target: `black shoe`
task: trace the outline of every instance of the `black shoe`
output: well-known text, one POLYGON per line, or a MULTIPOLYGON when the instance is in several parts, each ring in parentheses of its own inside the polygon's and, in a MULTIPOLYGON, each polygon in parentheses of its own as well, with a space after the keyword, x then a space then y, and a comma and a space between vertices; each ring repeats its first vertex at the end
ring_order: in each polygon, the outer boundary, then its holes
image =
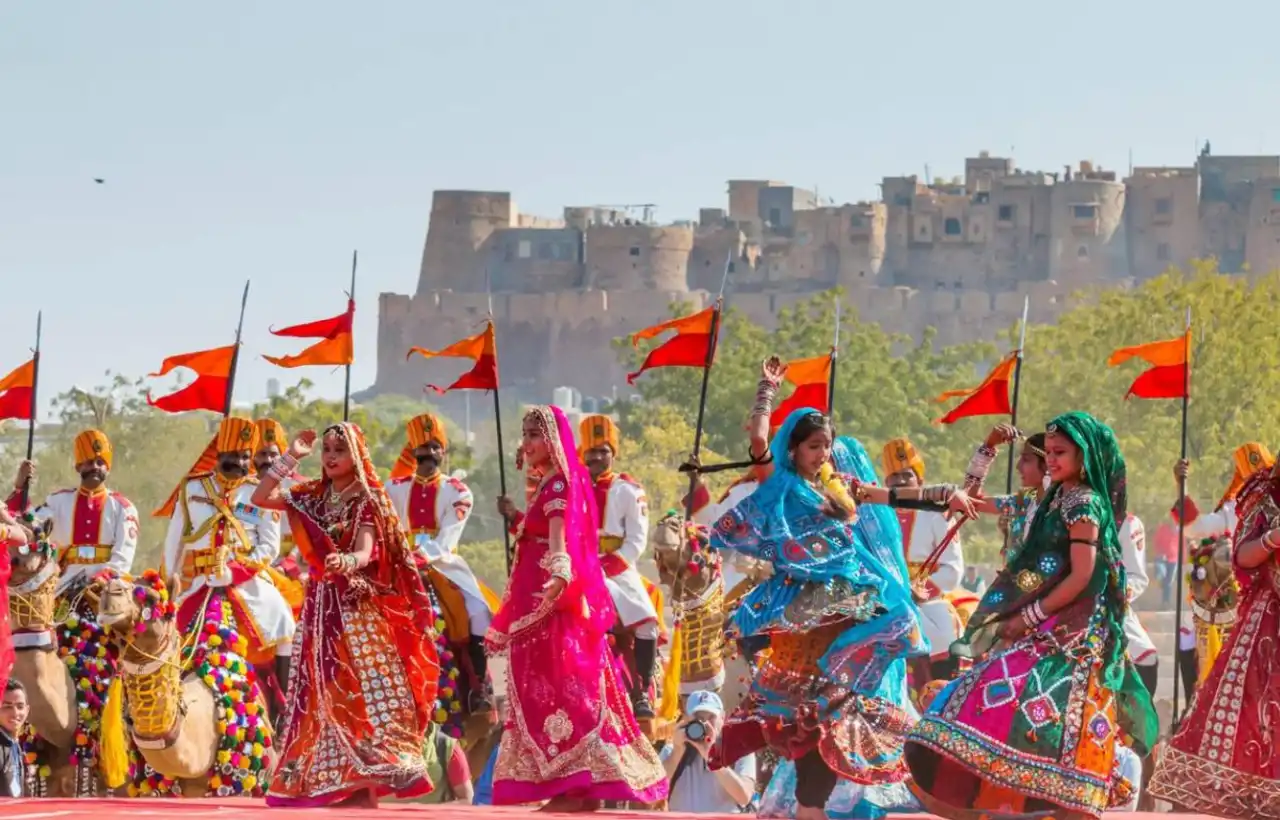
POLYGON ((632 695, 632 703, 634 716, 638 719, 642 720, 655 718, 656 714, 652 705, 647 691, 643 690, 632 695))

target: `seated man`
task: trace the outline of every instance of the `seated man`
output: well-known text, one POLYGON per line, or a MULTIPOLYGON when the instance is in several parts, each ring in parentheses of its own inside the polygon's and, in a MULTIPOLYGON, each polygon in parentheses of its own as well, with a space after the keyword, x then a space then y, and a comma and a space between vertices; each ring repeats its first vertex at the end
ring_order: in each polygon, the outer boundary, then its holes
POLYGON ((498 598, 481 583, 457 549, 473 507, 471 491, 460 479, 444 476, 441 467, 449 444, 442 420, 427 413, 411 419, 407 426, 407 444, 395 466, 387 490, 403 529, 410 539, 425 580, 433 589, 444 613, 448 640, 460 654, 468 658, 473 675, 468 706, 472 714, 492 712, 492 706, 483 639, 498 603, 498 598))
POLYGON ((754 754, 748 754, 724 769, 710 770, 707 761, 709 751, 718 739, 724 720, 724 707, 718 695, 710 691, 702 690, 690 694, 686 703, 686 717, 677 728, 672 742, 663 749, 660 756, 669 781, 669 795, 668 810, 672 812, 719 814, 737 814, 755 798, 756 759, 754 754))
POLYGON ((247 661, 255 665, 273 660, 282 690, 287 691, 295 621, 291 608, 266 572, 279 554, 279 513, 255 507, 250 501, 258 480, 250 474, 258 434, 252 420, 229 416, 221 422, 217 435, 165 504, 153 514, 170 517, 160 571, 172 588, 181 590, 176 599, 179 627, 186 636, 202 625, 208 589, 228 597, 238 632, 248 643, 247 661))

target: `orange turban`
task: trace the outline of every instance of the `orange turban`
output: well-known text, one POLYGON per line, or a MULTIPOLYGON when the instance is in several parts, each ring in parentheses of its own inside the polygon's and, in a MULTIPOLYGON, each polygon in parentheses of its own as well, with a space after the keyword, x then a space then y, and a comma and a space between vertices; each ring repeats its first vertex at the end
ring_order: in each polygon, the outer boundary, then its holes
POLYGON ((81 432, 73 441, 75 465, 101 458, 111 469, 113 458, 113 451, 111 443, 105 434, 95 428, 81 432))
POLYGON ((417 462, 413 452, 416 448, 425 446, 433 440, 439 443, 442 449, 447 451, 448 447, 447 431, 442 419, 434 414, 423 414, 410 419, 406 426, 407 443, 391 472, 391 479, 403 478, 411 475, 416 471, 417 462))
POLYGON ((221 420, 217 433, 163 505, 152 513, 154 517, 168 517, 172 515, 183 485, 194 476, 207 474, 213 472, 218 462, 217 457, 220 453, 245 451, 256 452, 259 440, 259 431, 252 420, 240 417, 226 417, 221 420))
POLYGON ((898 438, 887 443, 883 449, 882 460, 886 476, 907 470, 912 470, 920 481, 924 481, 925 471, 924 460, 910 440, 906 438, 898 438))
POLYGON ((620 433, 614 421, 608 416, 597 414, 585 417, 581 422, 579 430, 580 450, 583 454, 590 450, 606 445, 610 446, 615 456, 619 455, 620 433))
POLYGON ((1216 509, 1221 509, 1228 501, 1233 500, 1246 481, 1261 469, 1269 469, 1274 465, 1275 459, 1265 445, 1257 442, 1250 442, 1236 449, 1233 454, 1234 472, 1230 485, 1216 509))
POLYGON ((265 418, 256 421, 255 426, 258 436, 258 443, 255 451, 273 444, 277 446, 282 455, 287 451, 289 444, 287 433, 281 424, 273 419, 265 418))

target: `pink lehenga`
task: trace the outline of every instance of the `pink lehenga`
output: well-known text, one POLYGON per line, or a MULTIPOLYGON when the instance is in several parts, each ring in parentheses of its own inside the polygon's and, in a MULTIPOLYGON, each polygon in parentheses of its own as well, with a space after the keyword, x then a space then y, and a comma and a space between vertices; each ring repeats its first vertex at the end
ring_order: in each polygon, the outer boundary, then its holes
POLYGON ((619 684, 606 637, 617 616, 599 562, 594 500, 589 473, 579 460, 568 420, 557 407, 540 407, 533 410, 551 447, 553 462, 517 524, 516 558, 508 588, 485 638, 490 654, 506 653, 508 714, 493 775, 493 804, 533 803, 561 796, 586 801, 655 802, 666 797, 667 783, 661 763, 633 717, 628 695, 619 684), (549 538, 551 520, 558 517, 564 520, 566 552, 552 552, 549 538), (555 601, 539 597, 552 577, 565 578, 569 583, 555 601))

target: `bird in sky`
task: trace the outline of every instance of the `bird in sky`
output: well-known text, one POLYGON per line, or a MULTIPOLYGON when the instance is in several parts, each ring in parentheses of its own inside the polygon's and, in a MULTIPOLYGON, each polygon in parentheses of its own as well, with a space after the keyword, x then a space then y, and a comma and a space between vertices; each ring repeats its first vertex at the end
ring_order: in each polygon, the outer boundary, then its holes
POLYGON ((94 182, 98 184, 104 184, 105 180, 104 178, 94 178, 94 182))

